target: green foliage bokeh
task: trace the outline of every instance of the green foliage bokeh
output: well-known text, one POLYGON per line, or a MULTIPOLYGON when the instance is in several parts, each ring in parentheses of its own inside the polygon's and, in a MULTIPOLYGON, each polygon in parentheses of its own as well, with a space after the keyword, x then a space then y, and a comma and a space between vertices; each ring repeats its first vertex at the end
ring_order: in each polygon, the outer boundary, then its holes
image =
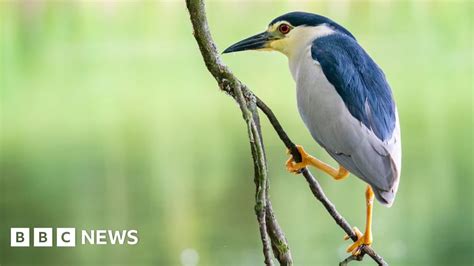
MULTIPOLYGON (((219 92, 215 82, 205 68, 193 37, 187 12, 182 2, 44 1, 1 1, 0 10, 0 264, 69 265, 188 265, 182 250, 196 250, 200 265, 261 265, 263 260, 254 210, 253 170, 245 126, 237 107, 230 98, 219 92), (22 227, 74 227, 78 229, 138 229, 141 242, 135 246, 79 246, 73 249, 21 249, 9 247, 9 228, 22 227)), ((473 6, 471 2, 291 2, 209 1, 208 16, 213 36, 220 50, 237 41, 263 30, 271 19, 288 11, 303 10, 326 15, 346 26, 384 70, 394 91, 400 115, 403 145, 403 167, 399 193, 393 207, 388 209, 376 203, 374 213, 374 248, 392 265, 472 265, 473 261, 473 97, 473 6)), ((264 137, 268 157, 273 207, 290 244, 296 265, 334 265, 345 257, 343 234, 311 194, 303 178, 284 172, 285 149, 267 122, 262 118, 264 137)), ((327 154, 311 139, 297 112, 294 87, 284 56, 276 53, 249 52, 222 56, 236 75, 272 108, 291 137, 313 154, 334 164, 327 154)), ((354 177, 338 182, 314 170, 328 196, 351 224, 364 228, 364 183, 354 177)), ((359 265, 371 265, 370 260, 359 265)))

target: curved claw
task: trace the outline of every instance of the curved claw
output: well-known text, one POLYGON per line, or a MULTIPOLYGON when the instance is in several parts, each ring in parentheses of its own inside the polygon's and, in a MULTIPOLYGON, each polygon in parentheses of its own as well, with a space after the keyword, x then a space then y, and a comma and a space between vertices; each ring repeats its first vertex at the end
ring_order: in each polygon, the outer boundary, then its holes
POLYGON ((292 173, 297 174, 299 173, 301 169, 305 168, 309 163, 308 159, 306 158, 311 157, 305 151, 302 146, 298 145, 296 145, 296 146, 302 157, 302 161, 297 163, 295 162, 290 150, 288 148, 287 153, 290 157, 286 162, 285 166, 286 164, 287 171, 291 172, 292 173))
POLYGON ((291 157, 287 160, 286 165, 287 171, 292 173, 297 174, 301 171, 300 170, 307 166, 308 165, 302 162, 298 163, 296 163, 294 162, 293 157, 291 157))
MULTIPOLYGON (((347 252, 351 253, 356 256, 359 255, 363 246, 370 246, 372 243, 372 238, 371 234, 366 232, 367 233, 362 234, 358 228, 354 227, 353 229, 358 238, 358 240, 349 246, 346 250, 347 252)), ((350 238, 347 235, 343 238, 346 240, 350 238)))

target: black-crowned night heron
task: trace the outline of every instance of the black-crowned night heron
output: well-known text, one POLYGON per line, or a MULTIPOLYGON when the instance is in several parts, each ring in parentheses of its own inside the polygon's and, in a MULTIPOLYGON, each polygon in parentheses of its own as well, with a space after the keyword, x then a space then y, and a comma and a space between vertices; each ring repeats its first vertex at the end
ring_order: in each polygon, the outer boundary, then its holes
POLYGON ((288 170, 295 173, 309 164, 325 172, 338 181, 352 173, 367 183, 366 196, 367 209, 366 218, 366 227, 364 235, 355 228, 359 239, 346 250, 355 254, 359 252, 361 246, 372 244, 371 220, 374 195, 381 204, 389 206, 393 204, 399 183, 401 166, 401 138, 397 110, 390 87, 383 72, 358 43, 354 36, 346 29, 328 18, 314 14, 302 12, 292 12, 276 18, 270 23, 266 31, 241 41, 227 48, 223 53, 228 53, 247 50, 264 50, 279 51, 288 57, 290 71, 296 83, 296 89, 298 109, 305 124, 313 137, 339 164, 339 169, 335 169, 314 157, 307 154, 301 146, 297 146, 303 159, 297 164, 291 156, 286 165, 288 170))

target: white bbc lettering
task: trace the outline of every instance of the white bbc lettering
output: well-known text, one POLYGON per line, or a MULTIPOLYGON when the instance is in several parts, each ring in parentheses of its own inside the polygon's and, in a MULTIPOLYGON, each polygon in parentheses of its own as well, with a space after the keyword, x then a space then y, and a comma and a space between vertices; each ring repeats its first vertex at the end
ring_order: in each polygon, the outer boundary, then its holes
POLYGON ((33 237, 34 242, 33 246, 36 247, 52 247, 52 239, 53 237, 52 228, 34 228, 34 232, 33 237))
POLYGON ((86 244, 87 241, 90 244, 95 244, 95 234, 94 236, 95 231, 94 230, 90 230, 90 235, 87 230, 82 230, 81 233, 82 237, 81 238, 82 242, 81 240, 82 245, 86 244))
POLYGON ((118 244, 123 245, 125 240, 125 238, 127 234, 127 230, 117 231, 108 230, 108 235, 110 239, 110 243, 113 244, 120 243, 118 244))
POLYGON ((75 247, 76 243, 75 236, 75 228, 57 228, 56 233, 56 246, 59 247, 75 247))
POLYGON ((29 228, 11 228, 10 240, 11 240, 10 246, 13 247, 29 247, 30 243, 29 232, 29 228))
POLYGON ((139 242, 138 235, 138 230, 92 230, 86 231, 88 230, 82 230, 81 233, 82 244, 103 245, 109 244, 116 245, 122 245, 126 244, 131 245, 135 245, 139 242))
POLYGON ((106 238, 107 240, 107 234, 106 236, 107 231, 105 230, 96 230, 96 244, 99 245, 103 245, 107 244, 106 238))
POLYGON ((136 245, 138 242, 138 231, 136 230, 129 230, 127 234, 128 238, 129 239, 127 243, 130 245, 136 245))

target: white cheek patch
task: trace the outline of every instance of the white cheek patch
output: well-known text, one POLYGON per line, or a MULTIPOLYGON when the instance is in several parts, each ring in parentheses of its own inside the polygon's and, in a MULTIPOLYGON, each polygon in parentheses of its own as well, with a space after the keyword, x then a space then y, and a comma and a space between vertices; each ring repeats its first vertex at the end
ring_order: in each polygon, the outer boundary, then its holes
POLYGON ((323 24, 323 25, 311 28, 311 30, 313 34, 315 37, 315 39, 318 38, 330 35, 335 33, 334 29, 325 24, 323 24))
POLYGON ((335 33, 335 31, 330 27, 326 25, 321 25, 316 27, 308 26, 300 26, 295 28, 287 34, 286 38, 292 40, 296 41, 300 41, 306 42, 335 33))
POLYGON ((309 46, 310 46, 311 42, 318 38, 330 35, 336 32, 330 27, 326 25, 322 25, 317 27, 307 26, 300 26, 295 28, 287 34, 285 38, 284 37, 285 43, 285 48, 286 54, 290 56, 290 55, 295 54, 309 46))

